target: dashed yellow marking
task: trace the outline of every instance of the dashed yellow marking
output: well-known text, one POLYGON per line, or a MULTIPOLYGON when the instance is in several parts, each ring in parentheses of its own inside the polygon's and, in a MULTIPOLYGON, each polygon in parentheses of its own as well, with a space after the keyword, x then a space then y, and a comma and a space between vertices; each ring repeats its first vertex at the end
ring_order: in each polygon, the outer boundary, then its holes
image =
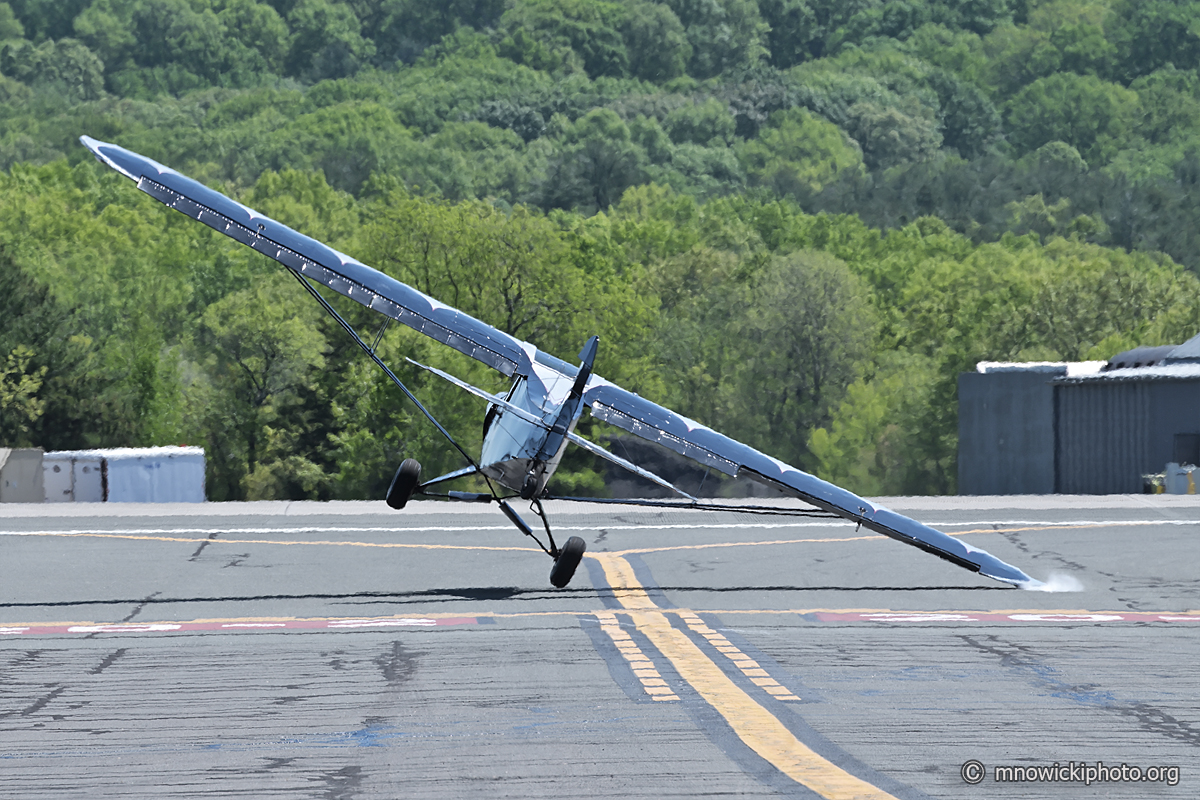
POLYGON ((754 684, 759 686, 778 699, 788 701, 799 701, 800 698, 781 685, 752 659, 730 643, 725 637, 708 627, 698 615, 686 610, 677 612, 688 627, 706 638, 720 652, 726 655, 754 684))
MULTIPOLYGON (((638 582, 628 560, 613 554, 596 554, 596 558, 604 569, 607 580, 637 628, 672 665, 683 680, 720 714, 744 743, 786 775, 829 800, 895 800, 893 796, 839 768, 804 744, 777 718, 739 686, 682 631, 671 625, 667 613, 677 613, 688 626, 717 646, 728 656, 742 655, 744 661, 751 661, 723 636, 710 628, 696 615, 688 611, 658 609, 638 582)), ((788 698, 778 693, 787 690, 768 676, 749 678, 770 694, 781 699, 798 699, 788 691, 788 698)), ((615 614, 604 612, 606 616, 616 623, 615 614)), ((748 668, 767 674, 756 665, 748 668)))
POLYGON ((805 745, 773 715, 740 688, 681 631, 673 627, 663 613, 631 609, 630 614, 637 627, 673 665, 683 679, 705 699, 726 721, 743 742, 786 775, 829 800, 889 800, 892 796, 839 768, 805 745))
POLYGON ((646 656, 632 639, 629 633, 622 628, 615 614, 609 611, 595 613, 602 629, 612 639, 618 650, 626 660, 645 691, 655 701, 673 701, 679 699, 660 674, 650 658, 646 656))

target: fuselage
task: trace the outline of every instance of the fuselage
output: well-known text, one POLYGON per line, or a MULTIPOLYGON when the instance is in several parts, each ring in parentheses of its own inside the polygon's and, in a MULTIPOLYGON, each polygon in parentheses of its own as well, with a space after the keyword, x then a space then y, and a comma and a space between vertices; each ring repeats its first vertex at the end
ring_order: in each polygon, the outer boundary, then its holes
POLYGON ((526 497, 540 496, 561 460, 568 441, 568 434, 573 431, 583 408, 581 398, 571 395, 574 376, 536 362, 531 375, 516 378, 504 400, 525 411, 542 421, 536 424, 494 405, 489 406, 485 420, 484 440, 481 452, 481 471, 502 484, 526 497))

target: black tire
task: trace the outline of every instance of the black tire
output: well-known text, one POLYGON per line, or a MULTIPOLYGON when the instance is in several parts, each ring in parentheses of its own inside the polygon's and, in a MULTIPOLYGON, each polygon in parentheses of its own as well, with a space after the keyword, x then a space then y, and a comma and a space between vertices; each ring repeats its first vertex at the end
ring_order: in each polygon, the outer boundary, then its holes
POLYGON ((555 588, 563 588, 570 582, 586 550, 586 542, 578 536, 571 536, 561 549, 550 573, 550 581, 555 588))
POLYGON ((403 509, 416 490, 419 485, 421 466, 415 459, 405 459, 398 469, 389 487, 386 497, 387 504, 394 509, 403 509))

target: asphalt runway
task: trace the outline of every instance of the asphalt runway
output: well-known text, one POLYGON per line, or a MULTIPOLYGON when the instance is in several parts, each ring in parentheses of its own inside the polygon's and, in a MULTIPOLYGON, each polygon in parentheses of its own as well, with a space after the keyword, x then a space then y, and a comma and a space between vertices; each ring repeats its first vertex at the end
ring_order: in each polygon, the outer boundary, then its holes
POLYGON ((493 507, 425 502, 395 513, 380 503, 0 506, 0 797, 497 798, 587 797, 1014 798, 1192 798, 1200 795, 1200 498, 1190 497, 897 498, 888 504, 1072 592, 1015 590, 846 523, 803 518, 554 503, 547 508, 561 536, 582 535, 590 552, 565 590, 548 586, 549 561, 493 507))

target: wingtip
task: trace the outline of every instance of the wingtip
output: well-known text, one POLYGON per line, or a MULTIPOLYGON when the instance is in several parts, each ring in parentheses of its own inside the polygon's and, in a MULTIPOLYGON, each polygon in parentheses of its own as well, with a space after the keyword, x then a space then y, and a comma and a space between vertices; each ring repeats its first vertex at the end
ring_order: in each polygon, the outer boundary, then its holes
POLYGON ((109 156, 105 154, 103 148, 109 147, 121 150, 118 146, 98 140, 86 135, 81 135, 79 139, 84 146, 91 151, 98 161, 131 179, 136 180, 136 176, 109 156))
POLYGON ((80 135, 79 140, 98 160, 102 160, 99 149, 99 146, 103 143, 87 135, 80 135))
POLYGON ((1018 568, 1001 560, 983 550, 976 550, 973 555, 980 564, 980 575, 1024 589, 1034 589, 1042 585, 1042 582, 1031 577, 1018 568))

